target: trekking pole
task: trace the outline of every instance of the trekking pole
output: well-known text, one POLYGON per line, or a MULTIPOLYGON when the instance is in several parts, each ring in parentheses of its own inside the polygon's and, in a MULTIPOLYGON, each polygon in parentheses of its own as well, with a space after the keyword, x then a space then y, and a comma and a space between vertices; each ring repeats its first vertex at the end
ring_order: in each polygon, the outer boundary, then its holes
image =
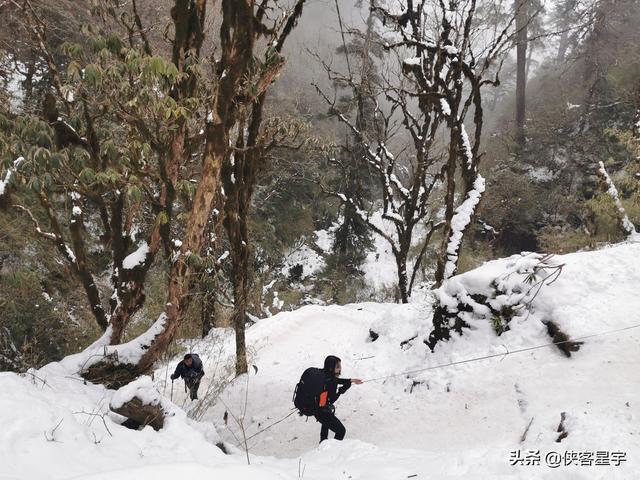
POLYGON ((173 392, 174 381, 172 378, 171 392, 171 396, 170 398, 172 402, 173 392))

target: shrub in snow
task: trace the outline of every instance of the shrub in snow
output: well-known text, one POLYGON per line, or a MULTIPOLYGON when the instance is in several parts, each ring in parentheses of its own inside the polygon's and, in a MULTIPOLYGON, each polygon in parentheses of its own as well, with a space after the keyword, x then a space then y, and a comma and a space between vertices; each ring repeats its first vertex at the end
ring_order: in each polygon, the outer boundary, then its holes
POLYGON ((37 368, 49 362, 58 360, 78 346, 77 338, 85 336, 81 325, 73 323, 73 318, 61 307, 65 305, 60 301, 60 295, 56 295, 55 302, 43 289, 43 284, 52 285, 53 275, 43 276, 40 272, 28 271, 36 266, 19 255, 14 261, 24 262, 19 265, 17 263, 0 276, 0 371, 25 371, 31 367, 37 368))
MULTIPOLYGON (((556 262, 552 256, 538 253, 524 253, 512 257, 500 274, 494 278, 482 278, 483 282, 471 282, 460 276, 451 278, 436 291, 437 305, 434 311, 433 322, 433 329, 425 343, 433 350, 438 342, 449 339, 451 330, 461 334, 464 328, 468 328, 473 321, 489 321, 497 336, 509 330, 509 323, 515 316, 528 315, 531 311, 533 301, 543 286, 548 285, 558 278, 564 265, 556 262)), ((548 332, 555 340, 561 336, 558 327, 548 322, 548 332)))
POLYGON ((290 282, 295 283, 300 282, 302 279, 303 269, 303 265, 299 263, 296 264, 289 268, 288 274, 288 278, 290 282))

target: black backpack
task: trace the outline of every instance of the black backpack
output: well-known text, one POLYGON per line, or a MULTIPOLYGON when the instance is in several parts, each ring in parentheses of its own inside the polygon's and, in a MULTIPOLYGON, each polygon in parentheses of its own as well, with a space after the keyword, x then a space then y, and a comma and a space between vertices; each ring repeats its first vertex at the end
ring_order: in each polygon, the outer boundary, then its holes
POLYGON ((321 396, 326 400, 326 394, 322 395, 326 390, 326 383, 324 370, 312 367, 306 369, 303 373, 299 382, 294 390, 293 399, 294 405, 298 410, 300 415, 312 416, 316 414, 320 406, 321 396))
POLYGON ((192 362, 192 369, 198 371, 198 372, 203 371, 203 364, 198 354, 193 353, 191 354, 192 362))

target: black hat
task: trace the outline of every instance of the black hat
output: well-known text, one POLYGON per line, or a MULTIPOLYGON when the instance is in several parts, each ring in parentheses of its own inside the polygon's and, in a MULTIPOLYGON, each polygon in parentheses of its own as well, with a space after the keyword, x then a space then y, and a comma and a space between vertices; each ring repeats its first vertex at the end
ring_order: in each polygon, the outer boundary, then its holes
POLYGON ((325 358, 324 365, 324 371, 332 375, 334 374, 336 365, 341 362, 341 359, 336 356, 330 355, 325 358))

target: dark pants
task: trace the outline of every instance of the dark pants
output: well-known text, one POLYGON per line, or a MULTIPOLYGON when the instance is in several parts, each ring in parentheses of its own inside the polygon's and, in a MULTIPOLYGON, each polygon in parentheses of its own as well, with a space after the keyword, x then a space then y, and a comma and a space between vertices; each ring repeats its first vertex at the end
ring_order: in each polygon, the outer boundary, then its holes
POLYGON ((187 377, 184 379, 186 388, 190 389, 189 390, 191 400, 198 399, 197 394, 203 374, 202 375, 187 377))
POLYGON ((346 430, 344 426, 334 413, 330 411, 321 411, 315 415, 316 420, 322 424, 321 429, 320 440, 321 442, 327 439, 329 430, 335 433, 335 440, 341 440, 345 437, 346 430))

